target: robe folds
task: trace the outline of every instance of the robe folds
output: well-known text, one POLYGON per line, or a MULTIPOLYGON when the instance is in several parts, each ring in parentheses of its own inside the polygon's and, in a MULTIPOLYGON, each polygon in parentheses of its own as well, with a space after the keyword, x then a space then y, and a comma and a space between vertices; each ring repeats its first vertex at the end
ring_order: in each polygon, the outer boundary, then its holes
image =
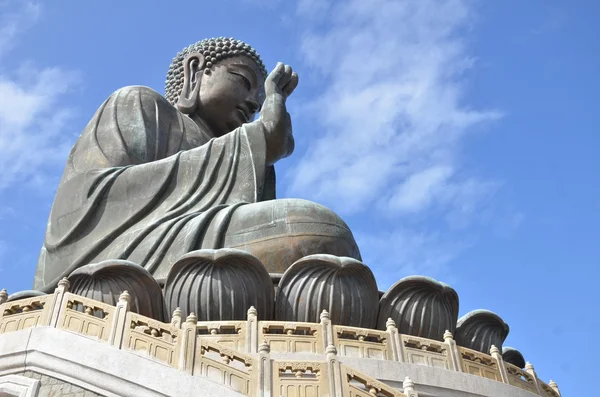
POLYGON ((274 168, 266 165, 266 145, 262 123, 249 123, 221 137, 214 138, 208 129, 199 126, 167 102, 161 95, 146 87, 126 87, 112 94, 97 111, 78 139, 69 156, 51 211, 44 243, 37 266, 33 288, 48 292, 52 290, 59 280, 80 266, 108 259, 126 259, 142 265, 158 279, 166 277, 171 265, 187 252, 205 248, 221 248, 231 215, 239 206, 275 198, 274 168))

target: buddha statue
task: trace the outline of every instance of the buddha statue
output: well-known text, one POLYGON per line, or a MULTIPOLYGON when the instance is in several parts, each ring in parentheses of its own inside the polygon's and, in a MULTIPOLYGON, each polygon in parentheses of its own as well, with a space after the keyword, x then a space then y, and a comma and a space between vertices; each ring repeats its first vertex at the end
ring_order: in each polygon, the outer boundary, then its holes
POLYGON ((247 44, 231 38, 216 38, 200 41, 177 54, 168 70, 165 97, 150 88, 139 86, 125 87, 112 94, 100 107, 84 129, 71 151, 53 203, 35 276, 34 289, 51 292, 60 280, 84 265, 110 260, 122 260, 141 265, 157 280, 164 280, 173 264, 187 253, 202 249, 234 248, 248 252, 260 260, 271 275, 282 273, 297 260, 312 254, 327 254, 360 260, 360 254, 350 229, 335 213, 321 205, 301 199, 276 199, 274 165, 294 151, 291 119, 286 109, 286 100, 298 85, 298 77, 289 65, 279 63, 268 75, 258 53, 247 44))
POLYGON ((484 352, 492 342, 500 348, 509 328, 497 315, 486 311, 472 312, 457 322, 458 294, 447 285, 425 277, 408 277, 399 281, 380 297, 375 276, 362 260, 351 231, 338 215, 321 205, 302 199, 276 199, 274 165, 294 152, 291 120, 285 102, 298 85, 298 77, 289 65, 279 64, 268 74, 258 54, 248 45, 232 38, 205 39, 178 52, 169 69, 164 97, 148 87, 134 86, 118 89, 100 106, 72 148, 50 214, 46 234, 36 270, 34 289, 5 296, 10 301, 52 292, 60 280, 76 295, 114 306, 124 295, 132 312, 164 322, 176 311, 183 318, 193 314, 200 321, 245 320, 251 311, 260 320, 317 323, 325 319, 333 324, 384 330, 396 326, 406 334, 438 340, 455 330, 457 344, 484 352))

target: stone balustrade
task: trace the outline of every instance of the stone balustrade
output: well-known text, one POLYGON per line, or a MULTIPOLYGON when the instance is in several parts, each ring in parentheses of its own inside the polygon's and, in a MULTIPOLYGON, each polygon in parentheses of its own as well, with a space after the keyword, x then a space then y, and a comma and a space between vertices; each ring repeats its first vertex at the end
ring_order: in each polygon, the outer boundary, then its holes
POLYGON ((334 325, 334 344, 338 349, 341 355, 352 357, 380 359, 381 360, 389 360, 393 359, 393 355, 388 346, 388 342, 389 336, 387 332, 383 331, 345 326, 340 326, 334 325))
POLYGON ((316 323, 292 322, 264 321, 259 322, 259 338, 270 346, 271 352, 294 353, 298 352, 309 353, 318 353, 322 354, 324 351, 323 346, 324 342, 322 337, 323 333, 320 325, 316 323))
POLYGON ((175 310, 170 323, 164 323, 129 311, 129 296, 126 291, 120 296, 117 306, 113 306, 70 293, 68 282, 63 280, 53 294, 6 302, 6 293, 0 292, 0 334, 33 327, 48 326, 75 333, 157 361, 196 376, 203 376, 247 396, 296 395, 315 395, 371 397, 418 396, 409 378, 403 382, 403 392, 346 366, 337 359, 341 356, 396 361, 462 372, 508 384, 544 397, 561 397, 556 382, 551 381, 547 384, 539 380, 532 365, 528 363, 524 370, 504 361, 497 348, 493 345, 489 355, 457 345, 449 331, 444 334, 444 340, 440 341, 400 334, 392 320, 386 323, 386 331, 333 325, 327 312, 322 312, 320 323, 258 321, 256 309, 251 308, 245 321, 198 322, 194 314, 183 320, 181 311, 175 310), (271 357, 273 353, 306 353, 315 357, 310 361, 286 361, 271 357))
POLYGON ((0 308, 0 315, 2 319, 0 322, 0 334, 17 330, 39 326, 48 326, 50 320, 48 317, 50 313, 48 309, 48 305, 53 296, 49 295, 20 300, 2 304, 0 308))
POLYGON ((448 369, 453 369, 449 351, 450 346, 447 343, 408 335, 401 335, 404 353, 404 360, 410 363, 448 369))
POLYGON ((128 312, 125 322, 126 326, 123 333, 123 341, 121 347, 128 350, 134 351, 144 356, 152 357, 171 366, 177 366, 179 358, 179 344, 181 329, 169 324, 162 323, 158 321, 150 319, 133 312, 128 312))

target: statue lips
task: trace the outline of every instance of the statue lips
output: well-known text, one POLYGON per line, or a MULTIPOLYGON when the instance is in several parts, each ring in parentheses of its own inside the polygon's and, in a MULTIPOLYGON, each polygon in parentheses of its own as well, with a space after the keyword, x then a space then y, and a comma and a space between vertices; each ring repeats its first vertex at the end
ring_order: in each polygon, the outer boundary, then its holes
POLYGON ((250 120, 250 114, 249 110, 242 105, 238 106, 236 108, 242 116, 242 120, 244 124, 250 120))

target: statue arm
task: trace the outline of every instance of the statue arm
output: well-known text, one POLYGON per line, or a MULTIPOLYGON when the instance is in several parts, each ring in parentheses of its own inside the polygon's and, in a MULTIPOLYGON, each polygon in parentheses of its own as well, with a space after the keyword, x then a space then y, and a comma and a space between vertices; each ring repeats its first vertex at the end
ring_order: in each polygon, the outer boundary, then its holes
MULTIPOLYGON (((43 269, 36 277, 36 286, 53 286, 60 278, 79 266, 92 261, 119 238, 130 241, 122 234, 137 227, 159 225, 174 219, 185 219, 192 214, 200 214, 221 206, 274 198, 274 175, 272 167, 266 164, 266 133, 261 123, 247 124, 219 138, 209 140, 189 118, 182 115, 157 93, 145 87, 128 87, 112 94, 98 110, 84 130, 71 151, 52 209, 38 268, 43 269)), ((128 254, 115 252, 109 254, 119 257, 128 254)))
POLYGON ((278 63, 274 70, 270 73, 265 82, 265 99, 260 116, 257 120, 250 124, 261 130, 266 142, 265 159, 267 165, 273 165, 278 161, 292 154, 295 146, 294 138, 292 132, 292 124, 290 115, 287 111, 286 104, 287 99, 293 92, 298 84, 298 76, 289 65, 278 63))
MULTIPOLYGON (((154 212, 159 204, 164 211, 183 205, 188 206, 191 199, 200 209, 213 204, 230 204, 238 202, 255 202, 274 195, 265 191, 265 175, 269 169, 265 162, 266 144, 262 124, 247 124, 221 137, 209 140, 197 147, 185 150, 183 137, 189 128, 174 114, 164 113, 175 109, 169 106, 161 111, 162 105, 157 105, 154 98, 159 94, 144 95, 147 89, 135 87, 126 91, 117 91, 98 110, 74 146, 56 195, 51 214, 52 222, 45 240, 48 248, 60 245, 80 234, 77 230, 85 226, 89 216, 94 216, 95 208, 103 202, 109 202, 120 219, 136 219, 135 212, 144 207, 143 212, 154 212)), ((117 222, 116 218, 110 217, 110 222, 117 222)))
MULTIPOLYGON (((134 166, 153 162, 173 156, 181 152, 189 151, 206 152, 202 148, 212 140, 218 142, 234 132, 227 134, 223 137, 212 139, 189 118, 181 113, 154 90, 140 86, 130 86, 116 91, 107 99, 97 111, 82 133, 71 153, 67 167, 73 173, 102 170, 109 168, 134 166)), ((250 151, 255 165, 255 172, 262 172, 269 162, 267 137, 269 133, 263 122, 258 120, 238 127, 250 151)))

